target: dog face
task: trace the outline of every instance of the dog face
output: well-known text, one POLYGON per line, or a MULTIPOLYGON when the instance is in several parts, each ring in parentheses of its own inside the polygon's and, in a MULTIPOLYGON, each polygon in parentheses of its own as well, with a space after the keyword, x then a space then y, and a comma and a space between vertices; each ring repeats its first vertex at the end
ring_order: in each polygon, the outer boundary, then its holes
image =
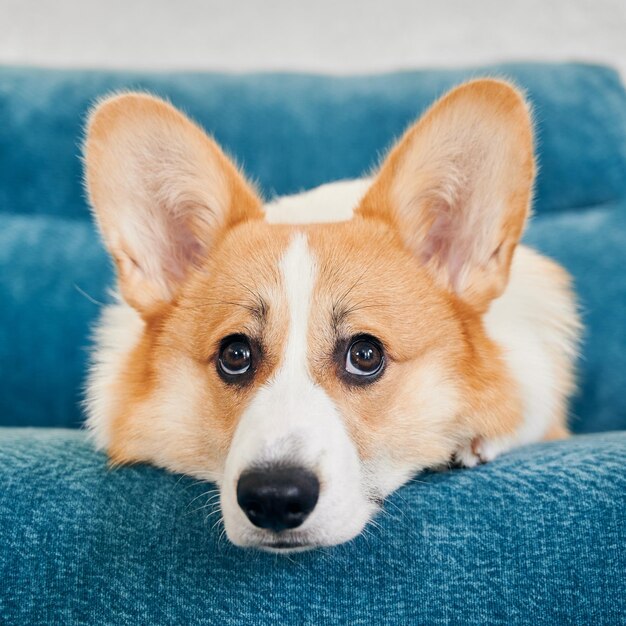
POLYGON ((447 463, 459 447, 478 436, 499 436, 513 431, 520 418, 520 395, 483 327, 482 314, 506 286, 511 259, 527 215, 534 170, 529 115, 521 96, 508 84, 485 79, 459 87, 441 100, 395 145, 349 222, 295 226, 268 224, 256 193, 212 140, 170 105, 146 95, 128 94, 105 100, 91 117, 86 144, 87 186, 101 232, 117 267, 121 294, 136 313, 135 334, 128 350, 117 356, 99 409, 89 419, 115 462, 144 461, 218 482, 226 533, 236 545, 288 550, 340 543, 358 535, 384 498, 418 470, 447 463))

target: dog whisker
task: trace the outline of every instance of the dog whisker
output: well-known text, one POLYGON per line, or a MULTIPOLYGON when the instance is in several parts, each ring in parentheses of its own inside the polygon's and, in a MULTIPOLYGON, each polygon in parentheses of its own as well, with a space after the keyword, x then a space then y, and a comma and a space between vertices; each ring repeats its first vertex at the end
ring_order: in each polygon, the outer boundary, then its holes
POLYGON ((188 503, 187 508, 196 501, 201 498, 207 496, 213 497, 220 494, 216 494, 214 490, 213 489, 209 490, 209 491, 201 493, 196 496, 188 503))
POLYGON ((86 292, 79 286, 75 283, 73 285, 76 290, 80 294, 84 297, 90 302, 99 306, 105 306, 105 303, 102 302, 96 299, 86 292))

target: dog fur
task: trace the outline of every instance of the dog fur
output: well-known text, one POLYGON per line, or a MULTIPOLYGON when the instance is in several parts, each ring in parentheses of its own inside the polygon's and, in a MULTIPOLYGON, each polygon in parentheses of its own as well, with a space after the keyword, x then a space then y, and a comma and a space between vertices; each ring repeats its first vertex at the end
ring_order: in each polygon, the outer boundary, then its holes
POLYGON ((285 551, 341 543, 360 533, 380 505, 381 500, 420 470, 457 464, 471 467, 525 443, 567 436, 567 401, 574 388, 573 369, 580 326, 568 275, 559 265, 518 243, 529 214, 535 169, 531 118, 522 94, 507 82, 485 79, 466 83, 448 93, 402 136, 372 178, 334 183, 266 204, 212 139, 171 105, 146 94, 120 94, 102 101, 91 114, 85 145, 86 182, 97 223, 117 268, 120 298, 104 310, 97 332, 87 393, 88 425, 98 446, 107 450, 114 463, 147 462, 218 483, 226 533, 235 544, 285 551), (251 466, 293 463, 313 470, 322 487, 314 510, 300 527, 277 534, 252 525, 236 502, 237 479, 251 466), (363 333, 377 338, 384 350, 385 370, 371 385, 352 385, 345 377, 345 355, 339 348, 363 333), (227 384, 215 371, 221 340, 235 333, 252 337, 258 347, 253 378, 244 385, 227 384))

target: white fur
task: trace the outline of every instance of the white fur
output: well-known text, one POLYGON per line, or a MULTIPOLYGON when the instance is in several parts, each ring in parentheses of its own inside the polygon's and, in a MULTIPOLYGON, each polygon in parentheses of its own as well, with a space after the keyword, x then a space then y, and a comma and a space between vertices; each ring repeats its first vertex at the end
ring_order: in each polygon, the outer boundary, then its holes
POLYGON ((521 245, 517 250, 511 268, 511 279, 505 295, 495 301, 485 317, 486 327, 490 336, 505 349, 505 358, 514 377, 522 387, 525 420, 517 435, 519 445, 541 439, 546 433, 550 425, 550 417, 555 413, 560 392, 554 352, 574 358, 576 350, 577 324, 571 322, 577 319, 574 302, 553 284, 553 277, 546 271, 545 262, 540 255, 521 245))
POLYGON ((106 449, 110 440, 110 428, 114 413, 112 388, 118 379, 125 360, 139 340, 145 324, 138 313, 116 295, 114 304, 105 307, 102 312, 99 324, 94 333, 94 341, 96 348, 93 353, 87 384, 85 403, 87 414, 87 426, 94 442, 99 449, 106 449))
POLYGON ((359 457, 337 409, 322 387, 316 385, 309 375, 307 338, 312 296, 317 272, 315 259, 311 256, 305 235, 300 233, 295 235, 280 263, 283 289, 289 312, 289 332, 281 366, 271 380, 259 390, 239 421, 226 461, 221 496, 225 527, 229 538, 237 545, 256 545, 270 542, 273 534, 253 526, 236 503, 236 484, 242 472, 255 466, 270 464, 291 464, 314 471, 322 485, 318 504, 300 528, 282 533, 287 539, 305 541, 310 545, 330 545, 348 540, 360 532, 372 513, 374 506, 368 501, 363 487, 359 457))
POLYGON ((349 180, 326 184, 299 194, 280 197, 265 206, 266 220, 271 223, 299 224, 304 223, 323 223, 345 221, 351 218, 355 207, 366 192, 371 183, 371 179, 363 178, 364 179, 349 180))

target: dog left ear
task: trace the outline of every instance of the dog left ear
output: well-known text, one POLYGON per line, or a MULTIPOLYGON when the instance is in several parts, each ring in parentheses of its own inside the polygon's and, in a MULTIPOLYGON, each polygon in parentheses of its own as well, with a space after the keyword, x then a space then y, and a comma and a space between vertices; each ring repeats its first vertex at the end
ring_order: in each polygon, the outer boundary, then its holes
POLYGON ((507 283, 513 252, 521 236, 529 210, 534 174, 532 126, 528 108, 520 92, 506 82, 485 79, 469 82, 453 90, 434 105, 401 139, 391 151, 357 210, 357 215, 385 220, 395 227, 409 249, 421 260, 438 282, 480 311, 485 310, 491 300, 502 293, 507 283))
POLYGON ((220 148, 203 130, 168 103, 146 94, 130 93, 112 97, 100 103, 91 114, 84 149, 87 188, 94 213, 106 244, 117 266, 120 289, 124 298, 146 318, 174 299, 183 281, 193 267, 205 258, 225 230, 245 221, 263 218, 261 202, 254 190, 220 148))

